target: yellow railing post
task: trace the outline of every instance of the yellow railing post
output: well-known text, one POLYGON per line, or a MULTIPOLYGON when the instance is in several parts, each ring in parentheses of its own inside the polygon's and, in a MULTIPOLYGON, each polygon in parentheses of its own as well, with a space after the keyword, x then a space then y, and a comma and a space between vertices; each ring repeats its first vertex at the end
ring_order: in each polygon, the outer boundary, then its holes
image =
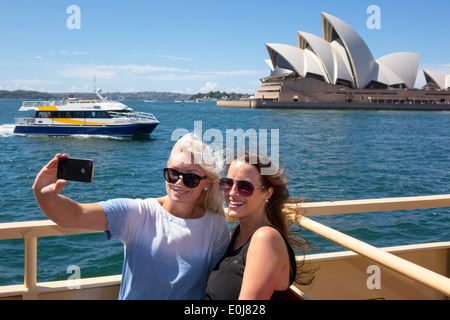
POLYGON ((25 288, 31 291, 36 289, 37 281, 37 237, 32 237, 30 238, 25 238, 25 263, 24 280, 25 288))

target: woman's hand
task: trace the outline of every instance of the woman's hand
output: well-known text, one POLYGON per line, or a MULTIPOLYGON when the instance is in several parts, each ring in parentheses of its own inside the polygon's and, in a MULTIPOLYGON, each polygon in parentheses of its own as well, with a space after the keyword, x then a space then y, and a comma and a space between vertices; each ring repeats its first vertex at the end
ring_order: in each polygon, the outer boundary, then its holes
POLYGON ((60 194, 68 181, 57 178, 57 171, 59 159, 68 156, 67 154, 57 154, 47 165, 42 168, 36 178, 33 186, 33 190, 37 203, 46 216, 59 225, 63 227, 72 228, 83 228, 101 231, 107 230, 107 223, 105 214, 101 206, 95 203, 80 204, 67 197, 60 194))
POLYGON ((37 176, 34 183, 33 187, 33 191, 37 200, 42 197, 54 196, 60 194, 68 181, 66 180, 57 179, 57 170, 59 159, 63 157, 68 157, 68 154, 57 154, 47 165, 43 167, 37 176))

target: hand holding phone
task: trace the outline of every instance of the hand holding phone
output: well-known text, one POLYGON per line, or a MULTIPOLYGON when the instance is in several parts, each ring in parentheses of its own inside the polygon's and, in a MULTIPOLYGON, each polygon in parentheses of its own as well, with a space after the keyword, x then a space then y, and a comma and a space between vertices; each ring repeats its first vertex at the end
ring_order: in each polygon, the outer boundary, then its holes
POLYGON ((60 179, 89 183, 93 181, 94 177, 94 171, 95 165, 93 160, 88 159, 66 158, 59 158, 57 173, 57 178, 60 179))

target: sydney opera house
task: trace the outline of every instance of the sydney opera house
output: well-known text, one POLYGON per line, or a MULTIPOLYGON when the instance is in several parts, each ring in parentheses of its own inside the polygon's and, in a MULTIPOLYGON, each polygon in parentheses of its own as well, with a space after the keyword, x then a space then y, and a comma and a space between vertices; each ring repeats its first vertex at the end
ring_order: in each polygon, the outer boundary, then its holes
POLYGON ((322 37, 309 33, 300 31, 297 33, 298 45, 294 46, 284 44, 272 43, 266 44, 269 57, 266 61, 270 68, 270 75, 262 79, 262 84, 255 96, 255 101, 286 103, 326 103, 391 104, 450 104, 450 76, 431 71, 423 70, 427 85, 422 89, 414 89, 418 72, 419 62, 419 54, 408 52, 396 52, 375 59, 370 50, 359 34, 343 21, 327 13, 321 13, 322 27, 322 37))

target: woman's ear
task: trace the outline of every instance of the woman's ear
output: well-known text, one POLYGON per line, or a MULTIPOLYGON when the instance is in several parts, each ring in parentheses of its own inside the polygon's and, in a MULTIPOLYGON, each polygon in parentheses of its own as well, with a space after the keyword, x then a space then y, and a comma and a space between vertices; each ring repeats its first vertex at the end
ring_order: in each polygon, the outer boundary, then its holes
POLYGON ((267 189, 266 195, 265 199, 268 200, 272 195, 274 191, 273 187, 271 187, 267 189))
POLYGON ((206 190, 204 191, 209 190, 207 189, 211 186, 211 182, 207 181, 208 182, 204 185, 203 190, 206 190))

